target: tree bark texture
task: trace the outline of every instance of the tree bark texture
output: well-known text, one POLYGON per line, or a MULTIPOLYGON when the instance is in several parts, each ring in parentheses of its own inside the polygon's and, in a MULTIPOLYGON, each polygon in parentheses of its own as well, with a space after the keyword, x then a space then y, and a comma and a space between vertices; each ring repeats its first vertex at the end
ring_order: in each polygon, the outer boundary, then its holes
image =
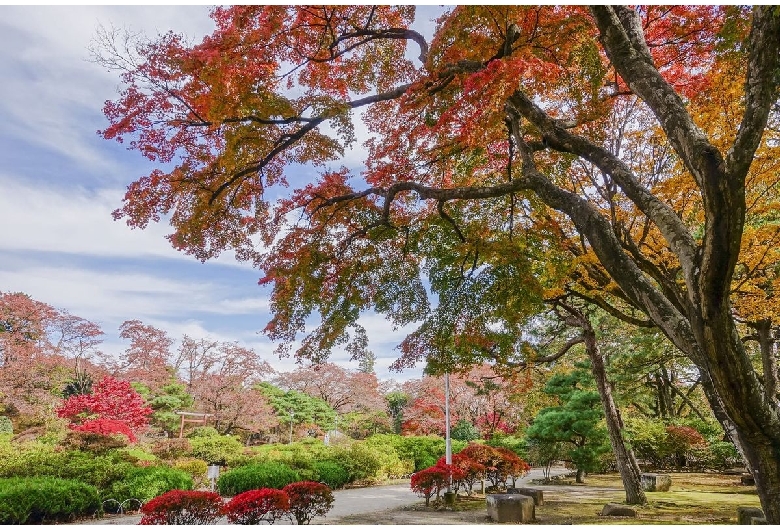
POLYGON ((578 322, 583 331, 584 344, 592 366, 592 373, 595 379, 603 407, 611 446, 615 455, 617 465, 626 493, 626 503, 634 505, 647 503, 647 499, 641 483, 641 472, 633 452, 625 443, 622 432, 623 426, 619 411, 614 401, 607 376, 604 360, 598 345, 595 332, 587 316, 575 308, 566 308, 578 322))

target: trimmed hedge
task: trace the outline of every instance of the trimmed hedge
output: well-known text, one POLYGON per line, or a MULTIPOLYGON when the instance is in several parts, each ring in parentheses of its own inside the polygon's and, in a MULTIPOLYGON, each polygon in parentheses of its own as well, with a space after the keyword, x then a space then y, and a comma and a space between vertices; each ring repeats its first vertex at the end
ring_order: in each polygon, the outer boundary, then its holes
POLYGON ((318 481, 327 485, 333 489, 341 488, 349 482, 350 475, 348 471, 341 465, 336 462, 330 461, 321 461, 312 463, 312 467, 317 474, 318 481))
POLYGON ((97 455, 80 451, 55 451, 53 447, 40 444, 30 444, 29 446, 3 453, 0 459, 0 477, 29 477, 48 476, 65 479, 77 480, 94 486, 100 490, 108 489, 112 483, 122 479, 133 467, 120 453, 112 452, 106 455, 97 455))
POLYGON ((161 466, 132 468, 122 480, 113 483, 109 491, 104 495, 105 499, 112 498, 121 503, 128 499, 137 499, 143 503, 171 490, 191 490, 193 486, 192 476, 182 470, 161 466))
POLYGON ((228 471, 220 475, 217 482, 218 491, 223 495, 231 496, 251 490, 267 488, 280 489, 289 484, 300 480, 299 474, 288 466, 278 462, 266 462, 239 467, 228 471))
POLYGON ((16 478, 0 479, 0 524, 38 524, 46 522, 69 522, 79 517, 96 515, 102 512, 100 497, 95 487, 79 481, 45 477, 16 478))

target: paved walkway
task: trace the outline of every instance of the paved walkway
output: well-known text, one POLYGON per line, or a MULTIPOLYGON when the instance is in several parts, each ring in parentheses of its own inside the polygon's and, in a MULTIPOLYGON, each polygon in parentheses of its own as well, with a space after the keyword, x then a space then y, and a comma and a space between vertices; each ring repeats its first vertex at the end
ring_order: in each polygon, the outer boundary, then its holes
MULTIPOLYGON (((338 518, 365 514, 374 514, 380 512, 394 510, 421 502, 421 498, 411 491, 409 481, 398 484, 339 490, 334 491, 335 502, 327 516, 314 518, 311 524, 337 524, 338 518)), ((140 514, 118 516, 110 515, 100 519, 79 521, 71 524, 92 525, 137 525, 141 518, 140 514)), ((526 476, 516 481, 517 486, 528 484, 532 479, 544 477, 541 469, 532 469, 526 476)), ((551 474, 555 476, 570 472, 563 467, 552 469, 551 474)), ((226 518, 218 520, 217 524, 229 524, 226 518)), ((474 490, 479 491, 479 483, 474 490)))

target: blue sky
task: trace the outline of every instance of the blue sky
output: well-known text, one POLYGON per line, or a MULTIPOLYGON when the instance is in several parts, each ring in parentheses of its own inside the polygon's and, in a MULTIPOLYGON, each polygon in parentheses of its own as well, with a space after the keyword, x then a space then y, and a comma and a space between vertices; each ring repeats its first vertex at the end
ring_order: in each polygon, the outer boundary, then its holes
MULTIPOLYGON (((212 29, 206 6, 129 6, 33 7, 0 6, 0 213, 0 292, 25 292, 32 297, 100 324, 106 333, 103 351, 115 354, 127 347, 118 337, 118 327, 124 320, 137 319, 165 330, 176 340, 184 334, 242 343, 258 351, 280 372, 294 368, 294 361, 273 356, 273 345, 258 333, 268 320, 268 291, 257 286, 258 272, 226 255, 205 264, 172 249, 164 238, 169 231, 166 225, 153 225, 142 231, 129 229, 123 221, 115 222, 109 214, 120 205, 127 184, 150 171, 150 165, 139 155, 116 143, 103 140, 95 133, 107 125, 101 111, 104 101, 116 97, 118 76, 89 61, 88 47, 98 25, 125 27, 151 35, 173 30, 198 40, 212 29)), ((393 349, 405 334, 374 314, 360 319, 368 332, 379 378, 402 380, 421 375, 419 370, 388 374, 386 367, 397 357, 393 349)), ((352 368, 346 355, 336 353, 330 360, 352 368)), ((361 160, 357 148, 347 156, 350 165, 361 160)), ((427 21, 434 12, 428 9, 421 17, 427 21)))

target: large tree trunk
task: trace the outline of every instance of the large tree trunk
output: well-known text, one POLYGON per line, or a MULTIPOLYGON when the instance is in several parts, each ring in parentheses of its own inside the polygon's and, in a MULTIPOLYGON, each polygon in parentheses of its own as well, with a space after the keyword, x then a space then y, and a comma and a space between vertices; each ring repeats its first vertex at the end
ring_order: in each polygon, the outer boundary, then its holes
POLYGON ((708 362, 705 368, 710 377, 716 396, 707 395, 710 401, 718 401, 728 419, 724 421, 720 418, 724 428, 731 428, 733 432, 732 439, 741 451, 755 480, 761 504, 768 521, 773 524, 780 524, 780 410, 775 399, 771 399, 766 393, 748 359, 730 313, 694 321, 694 332, 708 362))
POLYGON ((775 401, 777 397, 779 383, 778 382, 778 369, 775 348, 776 350, 775 340, 772 334, 772 324, 770 320, 763 320, 754 325, 757 333, 762 359, 764 386, 768 401, 775 401))

